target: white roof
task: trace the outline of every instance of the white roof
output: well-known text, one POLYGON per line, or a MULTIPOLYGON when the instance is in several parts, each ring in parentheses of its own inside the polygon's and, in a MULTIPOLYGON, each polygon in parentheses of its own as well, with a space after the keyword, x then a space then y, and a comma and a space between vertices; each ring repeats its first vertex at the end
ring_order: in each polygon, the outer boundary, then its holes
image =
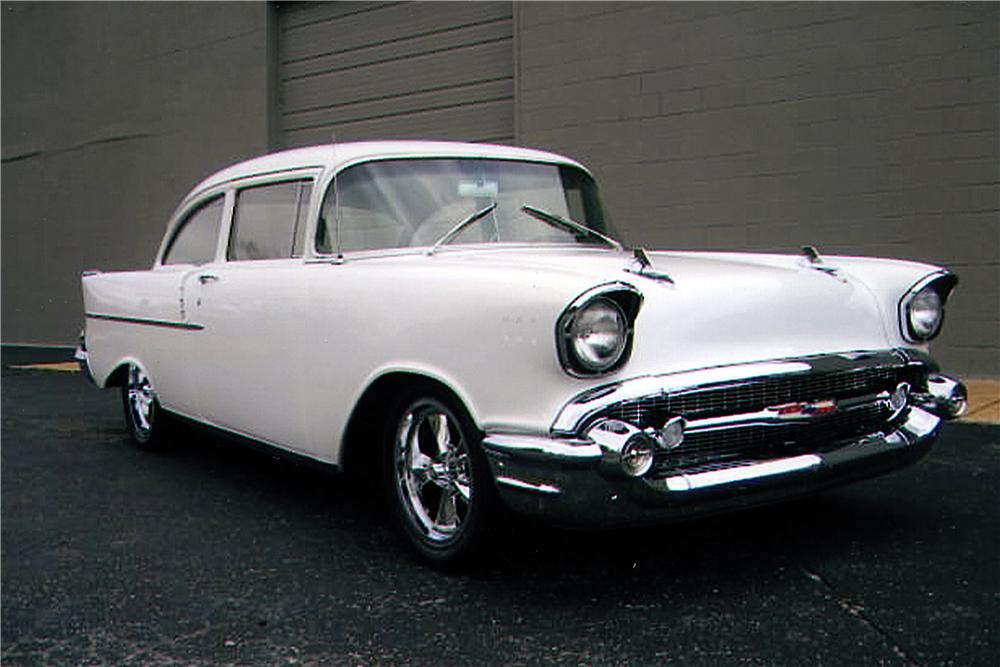
POLYGON ((446 157, 522 160, 573 165, 582 168, 580 164, 566 157, 544 151, 501 145, 435 141, 373 141, 329 144, 292 149, 266 155, 235 164, 211 175, 199 183, 191 192, 190 196, 209 188, 234 180, 259 175, 296 169, 317 168, 336 171, 355 163, 376 159, 427 157, 432 158, 446 157))

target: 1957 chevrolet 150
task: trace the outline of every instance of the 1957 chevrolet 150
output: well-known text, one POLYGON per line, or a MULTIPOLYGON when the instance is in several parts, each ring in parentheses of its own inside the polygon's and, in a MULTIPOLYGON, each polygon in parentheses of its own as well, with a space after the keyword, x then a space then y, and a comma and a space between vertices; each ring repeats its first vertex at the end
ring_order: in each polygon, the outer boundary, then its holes
POLYGON ((318 146, 268 155, 229 167, 198 184, 176 209, 151 270, 83 274, 86 329, 78 355, 99 387, 119 386, 130 436, 144 448, 166 444, 165 420, 176 414, 359 474, 364 466, 378 469, 403 532, 426 559, 444 565, 459 563, 479 550, 504 508, 568 525, 598 527, 663 521, 777 500, 889 471, 917 460, 928 451, 942 423, 965 411, 964 385, 939 373, 927 350, 942 325, 944 304, 958 279, 946 270, 913 262, 837 256, 722 253, 630 250, 615 241, 591 175, 577 162, 551 153, 501 146, 428 142, 378 142, 318 146))

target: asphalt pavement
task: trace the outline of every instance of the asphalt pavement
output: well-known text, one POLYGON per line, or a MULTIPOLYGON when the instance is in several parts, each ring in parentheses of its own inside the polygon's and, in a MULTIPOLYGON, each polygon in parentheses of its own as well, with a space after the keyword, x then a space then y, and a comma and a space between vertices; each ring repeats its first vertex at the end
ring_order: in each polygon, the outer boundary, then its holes
POLYGON ((170 451, 149 454, 129 446, 116 392, 96 390, 78 374, 5 369, 2 380, 2 609, 0 615, 0 659, 3 665, 657 665, 996 665, 1000 654, 1000 427, 951 423, 928 459, 902 472, 792 503, 673 526, 599 533, 574 533, 531 524, 510 528, 488 564, 466 575, 445 575, 420 565, 396 536, 378 498, 342 478, 291 463, 198 430, 182 429, 170 451))

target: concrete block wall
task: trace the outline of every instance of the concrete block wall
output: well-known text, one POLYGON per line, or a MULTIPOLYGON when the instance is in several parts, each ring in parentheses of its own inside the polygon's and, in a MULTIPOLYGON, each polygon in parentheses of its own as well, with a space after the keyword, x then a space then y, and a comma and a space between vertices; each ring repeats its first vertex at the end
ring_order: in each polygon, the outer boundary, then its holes
POLYGON ((1000 376, 1000 148, 998 144, 1000 5, 993 3, 519 3, 515 5, 517 142, 572 154, 594 167, 619 228, 629 242, 654 248, 796 250, 803 244, 815 245, 823 252, 907 258, 949 266, 961 276, 960 288, 949 305, 948 325, 933 350, 944 366, 969 375, 1000 376))
MULTIPOLYGON (((1000 377, 1000 147, 998 141, 1000 6, 996 3, 557 3, 514 3, 513 37, 515 142, 576 155, 594 168, 626 241, 651 247, 788 250, 810 243, 824 252, 903 257, 950 266, 963 280, 949 308, 949 325, 934 350, 945 366, 968 375, 1000 377)), ((70 344, 80 326, 79 272, 87 268, 122 269, 148 267, 171 209, 195 180, 228 163, 263 152, 278 142, 273 6, 262 3, 3 3, 2 8, 2 299, 2 342, 70 344)))
POLYGON ((2 8, 2 334, 3 343, 72 344, 83 322, 78 280, 81 270, 144 268, 150 266, 168 218, 184 193, 205 175, 231 162, 268 151, 268 110, 267 5, 263 3, 3 3, 2 8))

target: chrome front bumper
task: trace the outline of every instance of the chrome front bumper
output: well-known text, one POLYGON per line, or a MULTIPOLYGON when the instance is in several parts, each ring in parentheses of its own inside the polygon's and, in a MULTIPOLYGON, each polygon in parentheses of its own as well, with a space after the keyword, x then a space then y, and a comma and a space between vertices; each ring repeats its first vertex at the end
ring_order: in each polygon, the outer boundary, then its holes
MULTIPOLYGON (((488 433, 483 442, 502 499, 515 512, 538 515, 558 523, 585 528, 662 522, 741 508, 815 492, 820 489, 882 474, 915 462, 929 451, 944 420, 959 416, 964 410, 965 387, 958 381, 935 373, 933 363, 927 357, 891 352, 836 361, 829 357, 743 366, 627 381, 571 400, 547 435, 488 433), (923 377, 919 387, 901 383, 901 393, 884 391, 847 400, 794 404, 800 413, 829 404, 840 414, 876 408, 886 417, 881 427, 859 435, 795 447, 786 454, 725 459, 686 466, 650 467, 633 477, 623 464, 631 438, 659 438, 659 432, 637 419, 631 423, 608 417, 634 413, 614 411, 614 406, 631 405, 640 397, 675 395, 721 386, 737 389, 749 381, 782 376, 797 377, 843 365, 866 369, 890 363, 914 377, 923 377), (612 422, 616 436, 601 429, 612 422), (711 377, 705 385, 689 382, 711 377), (661 394, 650 391, 657 385, 661 394)), ((711 432, 717 443, 745 428, 771 429, 786 426, 789 414, 770 409, 687 422, 695 436, 711 432)), ((790 418, 807 424, 814 416, 797 413, 790 418)), ((660 437, 658 455, 669 456, 660 437)))

